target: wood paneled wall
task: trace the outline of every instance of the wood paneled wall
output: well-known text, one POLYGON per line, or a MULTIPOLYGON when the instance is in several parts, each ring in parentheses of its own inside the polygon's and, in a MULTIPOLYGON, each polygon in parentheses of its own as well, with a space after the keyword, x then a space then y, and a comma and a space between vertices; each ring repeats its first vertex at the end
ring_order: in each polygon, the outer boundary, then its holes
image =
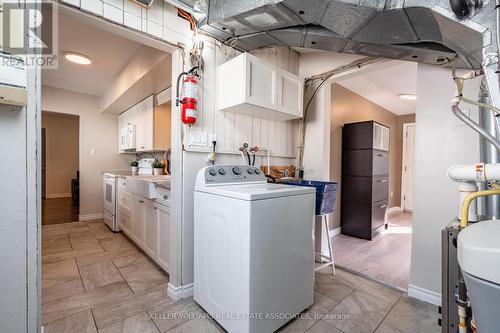
MULTIPOLYGON (((205 64, 202 81, 200 82, 202 94, 200 97, 198 119, 197 125, 187 129, 184 142, 187 151, 207 151, 211 147, 203 147, 189 146, 189 138, 190 132, 197 131, 205 132, 209 135, 215 133, 217 141, 217 151, 221 153, 232 153, 239 154, 238 148, 245 142, 252 146, 256 145, 263 149, 269 149, 272 156, 295 158, 296 154, 298 122, 294 120, 290 121, 272 121, 218 110, 216 91, 217 83, 216 70, 219 65, 240 53, 227 47, 212 43, 206 43, 203 53, 205 64)), ((252 54, 287 71, 298 74, 299 70, 299 54, 288 48, 274 48, 253 51, 252 54)))

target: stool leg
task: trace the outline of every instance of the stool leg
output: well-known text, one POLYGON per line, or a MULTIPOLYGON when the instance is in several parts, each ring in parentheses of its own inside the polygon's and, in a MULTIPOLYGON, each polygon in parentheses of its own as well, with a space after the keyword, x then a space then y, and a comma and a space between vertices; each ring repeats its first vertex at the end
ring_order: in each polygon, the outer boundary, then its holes
POLYGON ((328 215, 326 214, 324 215, 323 216, 323 220, 325 225, 325 229, 327 234, 328 246, 329 254, 331 261, 332 269, 334 276, 336 273, 334 260, 333 251, 331 240, 331 238, 329 232, 328 215))

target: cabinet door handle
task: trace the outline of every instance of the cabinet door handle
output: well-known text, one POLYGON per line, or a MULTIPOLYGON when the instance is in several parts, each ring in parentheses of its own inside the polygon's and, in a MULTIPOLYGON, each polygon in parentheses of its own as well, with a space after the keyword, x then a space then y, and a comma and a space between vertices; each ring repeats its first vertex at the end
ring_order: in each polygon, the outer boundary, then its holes
POLYGON ((378 157, 386 157, 386 155, 384 154, 377 154, 378 157))
POLYGON ((388 207, 386 206, 388 205, 383 205, 379 207, 382 209, 388 207))
POLYGON ((139 200, 139 203, 144 203, 144 201, 143 200, 139 200))
POLYGON ((383 179, 381 180, 377 180, 376 182, 382 183, 386 183, 387 181, 387 179, 383 179))

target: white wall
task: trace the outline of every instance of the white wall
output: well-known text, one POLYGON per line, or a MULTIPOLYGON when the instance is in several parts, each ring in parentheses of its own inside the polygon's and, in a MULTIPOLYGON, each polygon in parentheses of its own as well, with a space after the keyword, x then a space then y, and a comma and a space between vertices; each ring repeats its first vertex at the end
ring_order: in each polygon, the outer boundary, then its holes
POLYGON ((0 183, 2 187, 0 196, 0 332, 40 332, 40 326, 40 256, 39 252, 40 244, 39 232, 41 224, 40 209, 41 192, 39 186, 41 180, 39 171, 41 167, 40 158, 40 146, 37 138, 41 136, 40 125, 41 111, 37 108, 39 100, 39 71, 28 67, 27 74, 27 107, 16 107, 0 104, 0 157, 3 162, 0 166, 0 183))
POLYGON ((26 111, 22 110, 10 111, 7 106, 0 105, 0 157, 3 162, 0 167, 0 183, 2 187, 0 194, 0 279, 2 283, 0 290, 0 326, 3 330, 13 332, 23 332, 27 329, 25 325, 26 315, 25 309, 26 289, 26 259, 24 254, 26 247, 26 198, 27 194, 26 183, 26 111))
MULTIPOLYGON (((452 80, 450 70, 442 68, 419 64, 418 68, 417 85, 416 138, 415 136, 413 229, 411 274, 409 292, 412 296, 423 298, 438 304, 441 291, 441 230, 457 215, 459 203, 457 185, 447 178, 446 172, 450 166, 458 164, 469 164, 479 161, 479 146, 478 135, 456 118, 452 113, 450 106, 451 99, 454 95, 454 84, 452 80)), ((464 95, 472 99, 477 99, 480 79, 466 82, 464 95)), ((477 111, 473 109, 472 114, 477 120, 477 111)), ((464 110, 472 108, 462 104, 464 110)))
POLYGON ((43 111, 57 112, 67 114, 78 115, 80 120, 80 137, 79 142, 80 152, 79 156, 80 164, 80 219, 91 218, 95 214, 103 214, 102 183, 102 172, 108 170, 129 170, 129 163, 136 156, 122 155, 118 154, 118 120, 116 115, 104 114, 100 112, 99 98, 97 97, 51 87, 43 86, 41 107, 43 111))
MULTIPOLYGON (((305 178, 320 180, 330 180, 330 128, 331 80, 323 85, 311 103, 307 115, 307 120, 304 153, 304 172, 305 178)), ((305 78, 325 72, 364 57, 355 55, 327 52, 313 52, 300 55, 300 75, 305 78)))
MULTIPOLYGON (((200 85, 200 99, 197 124, 191 128, 185 127, 184 141, 186 150, 183 155, 183 164, 182 177, 183 181, 182 246, 182 284, 187 285, 193 282, 193 198, 195 177, 198 170, 207 165, 206 158, 210 147, 190 147, 188 141, 189 133, 195 131, 205 132, 209 134, 215 133, 217 141, 217 164, 242 162, 237 148, 244 142, 253 145, 258 145, 262 148, 271 148, 271 165, 294 165, 297 130, 297 121, 270 121, 248 116, 219 111, 217 107, 216 96, 216 69, 218 65, 224 63, 226 59, 224 52, 229 50, 221 50, 212 42, 206 42, 203 54, 205 62, 205 67, 200 85)), ((278 48, 258 51, 252 54, 293 73, 298 73, 298 54, 287 48, 278 48)), ((262 157, 255 160, 257 166, 267 162, 262 157)), ((232 51, 230 56, 235 56, 236 52, 232 51)))

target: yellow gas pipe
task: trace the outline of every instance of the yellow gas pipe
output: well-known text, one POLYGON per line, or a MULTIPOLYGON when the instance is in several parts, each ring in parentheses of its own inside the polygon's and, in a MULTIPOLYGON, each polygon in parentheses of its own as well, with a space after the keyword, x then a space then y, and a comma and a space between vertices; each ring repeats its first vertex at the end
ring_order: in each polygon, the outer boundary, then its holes
POLYGON ((472 201, 479 197, 489 196, 494 195, 500 195, 500 189, 493 189, 491 190, 487 190, 474 192, 469 194, 464 200, 461 207, 460 222, 460 228, 461 230, 467 227, 468 225, 468 217, 470 205, 472 201))

